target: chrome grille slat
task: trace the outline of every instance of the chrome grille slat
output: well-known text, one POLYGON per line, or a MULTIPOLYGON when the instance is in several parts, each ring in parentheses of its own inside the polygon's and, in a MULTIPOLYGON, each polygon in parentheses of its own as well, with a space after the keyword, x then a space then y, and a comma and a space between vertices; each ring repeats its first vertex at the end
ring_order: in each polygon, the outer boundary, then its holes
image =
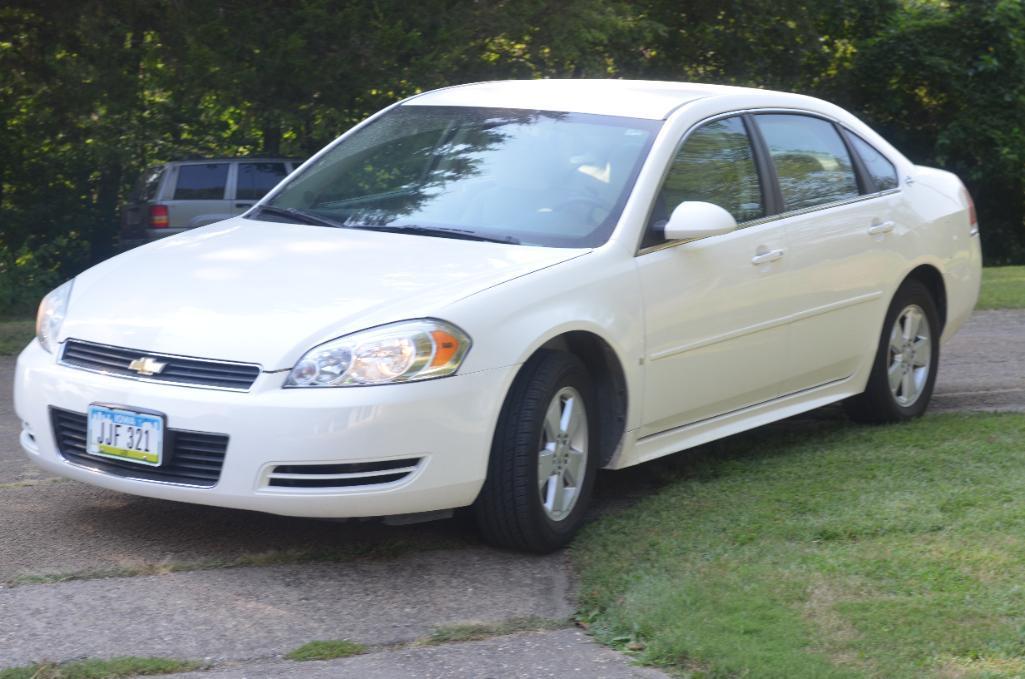
POLYGON ((268 477, 268 487, 317 488, 369 487, 393 483, 406 478, 417 470, 422 462, 422 458, 404 458, 400 459, 371 462, 326 464, 320 463, 275 465, 268 477))
POLYGON ((262 371, 258 365, 215 360, 200 359, 98 344, 75 339, 67 339, 61 353, 61 363, 70 367, 136 380, 196 387, 241 391, 247 391, 262 371), (161 372, 150 375, 141 375, 129 368, 133 360, 150 357, 166 364, 161 372))

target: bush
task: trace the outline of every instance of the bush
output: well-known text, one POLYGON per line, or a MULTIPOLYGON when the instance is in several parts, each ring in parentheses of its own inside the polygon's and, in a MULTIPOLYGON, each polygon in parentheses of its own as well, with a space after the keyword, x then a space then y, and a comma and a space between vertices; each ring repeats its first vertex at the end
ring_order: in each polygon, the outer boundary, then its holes
POLYGON ((0 240, 0 317, 13 317, 31 315, 43 296, 62 281, 84 266, 88 259, 88 246, 74 231, 41 243, 27 243, 14 252, 0 240))

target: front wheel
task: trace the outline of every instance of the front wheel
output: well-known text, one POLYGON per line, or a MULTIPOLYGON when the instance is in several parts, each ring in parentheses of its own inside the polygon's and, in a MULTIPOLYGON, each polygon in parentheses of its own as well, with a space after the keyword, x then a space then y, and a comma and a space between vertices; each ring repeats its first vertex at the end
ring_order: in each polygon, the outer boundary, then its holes
POLYGON ((926 409, 932 394, 939 362, 940 324, 935 303, 929 290, 917 280, 908 280, 898 289, 887 313, 869 380, 865 392, 846 401, 844 405, 849 416, 856 421, 874 423, 900 422, 920 416, 926 409))
POLYGON ((538 552, 553 551, 570 540, 584 519, 593 489, 597 468, 594 400, 592 383, 581 361, 571 354, 543 350, 529 360, 518 375, 505 402, 497 425, 490 456, 487 479, 474 507, 477 524, 485 539, 495 545, 538 552))

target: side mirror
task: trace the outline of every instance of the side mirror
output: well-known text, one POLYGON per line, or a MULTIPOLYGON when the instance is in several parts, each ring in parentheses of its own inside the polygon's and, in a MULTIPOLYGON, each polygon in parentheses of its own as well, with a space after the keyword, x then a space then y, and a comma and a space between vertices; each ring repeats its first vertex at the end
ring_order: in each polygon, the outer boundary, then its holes
POLYGON ((685 201, 678 205, 673 211, 668 221, 664 227, 664 235, 667 240, 688 240, 699 239, 731 232, 735 230, 737 226, 736 222, 732 215, 723 208, 711 203, 696 201, 685 201))

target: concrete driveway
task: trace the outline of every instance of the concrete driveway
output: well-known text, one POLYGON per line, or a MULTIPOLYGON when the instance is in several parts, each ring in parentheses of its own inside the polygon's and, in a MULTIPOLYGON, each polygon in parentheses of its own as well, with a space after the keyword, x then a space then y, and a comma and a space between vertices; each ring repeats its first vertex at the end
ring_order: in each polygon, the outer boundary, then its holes
MULTIPOLYGON (((157 655, 207 661, 213 668, 201 677, 358 676, 571 676, 606 677, 661 676, 657 672, 632 666, 627 658, 596 645, 567 623, 574 610, 573 581, 565 555, 528 556, 494 550, 479 543, 470 527, 459 519, 407 527, 387 527, 371 522, 342 523, 295 519, 137 498, 47 477, 24 458, 17 445, 17 425, 10 400, 13 357, 0 359, 0 668, 37 661, 122 655, 157 655), (297 665, 279 657, 309 640, 343 638, 368 644, 374 652, 357 658, 297 665), (414 643, 445 627, 465 623, 491 624, 499 635, 491 639, 434 646, 414 643)), ((944 347, 933 410, 1025 410, 1025 311, 977 312, 958 336, 944 347)), ((630 501, 650 489, 643 469, 606 475, 597 514, 630 501)))

